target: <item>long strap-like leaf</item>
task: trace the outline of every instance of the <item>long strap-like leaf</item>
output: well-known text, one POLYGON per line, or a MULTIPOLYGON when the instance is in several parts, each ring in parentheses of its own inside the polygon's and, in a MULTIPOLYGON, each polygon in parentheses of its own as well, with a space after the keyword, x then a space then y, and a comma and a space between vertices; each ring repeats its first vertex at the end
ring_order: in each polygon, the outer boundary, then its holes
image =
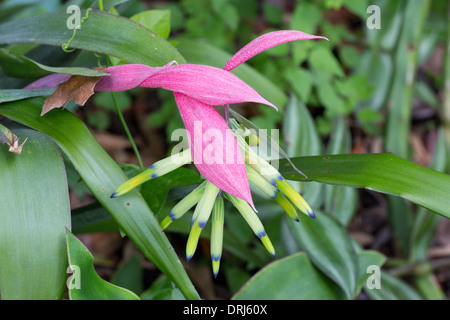
POLYGON ((47 134, 53 137, 63 151, 70 159, 86 184, 101 204, 106 208, 126 234, 146 256, 150 260, 175 283, 187 299, 198 299, 198 295, 169 241, 162 231, 158 222, 140 194, 134 190, 119 198, 111 199, 110 196, 118 186, 128 179, 118 165, 98 143, 81 120, 68 111, 55 110, 41 117, 40 112, 43 102, 42 98, 36 98, 1 104, 0 107, 0 114, 47 134))
MULTIPOLYGON (((365 188, 388 194, 399 196, 448 218, 450 218, 450 175, 445 174, 403 159, 391 153, 381 154, 355 154, 320 156, 292 158, 293 163, 303 171, 308 177, 308 181, 315 181, 329 184, 344 185, 359 188, 365 188)), ((299 174, 283 159, 280 163, 280 171, 286 179, 304 181, 304 177, 299 174)))

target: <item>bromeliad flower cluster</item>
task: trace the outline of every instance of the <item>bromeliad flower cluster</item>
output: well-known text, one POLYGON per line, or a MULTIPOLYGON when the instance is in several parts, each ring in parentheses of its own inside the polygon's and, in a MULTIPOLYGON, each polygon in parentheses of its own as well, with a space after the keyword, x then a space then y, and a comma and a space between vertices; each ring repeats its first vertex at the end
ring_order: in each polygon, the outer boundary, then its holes
MULTIPOLYGON (((314 213, 306 202, 290 185, 274 167, 256 154, 245 141, 242 132, 243 126, 228 118, 229 104, 247 102, 261 103, 276 108, 230 71, 262 51, 283 43, 298 40, 326 38, 307 34, 299 31, 286 30, 267 33, 253 40, 240 50, 220 69, 204 65, 182 64, 178 65, 173 62, 161 67, 150 67, 145 65, 131 64, 120 65, 106 68, 105 72, 110 75, 101 78, 94 87, 94 91, 122 91, 138 87, 162 88, 172 91, 188 135, 189 149, 155 163, 138 175, 118 187, 111 197, 113 198, 121 195, 150 179, 161 176, 179 167, 192 162, 206 180, 178 203, 161 223, 162 228, 166 228, 171 222, 179 218, 195 206, 190 234, 187 242, 186 255, 188 260, 193 256, 201 232, 211 216, 212 223, 211 236, 211 255, 214 275, 218 273, 222 248, 222 239, 224 220, 224 198, 230 201, 238 210, 260 240, 271 254, 275 256, 275 250, 257 214, 251 194, 249 181, 270 197, 275 199, 291 218, 298 220, 296 208, 314 219, 314 213), (225 120, 213 106, 225 105, 225 120), (206 138, 211 131, 218 133, 225 139, 206 138), (210 159, 204 159, 205 150, 212 150, 210 159), (229 133, 231 127, 233 133, 231 139, 229 133), (200 135, 201 139, 191 138, 200 135)), ((32 83, 28 88, 53 87, 67 80, 71 76, 54 74, 32 83)))

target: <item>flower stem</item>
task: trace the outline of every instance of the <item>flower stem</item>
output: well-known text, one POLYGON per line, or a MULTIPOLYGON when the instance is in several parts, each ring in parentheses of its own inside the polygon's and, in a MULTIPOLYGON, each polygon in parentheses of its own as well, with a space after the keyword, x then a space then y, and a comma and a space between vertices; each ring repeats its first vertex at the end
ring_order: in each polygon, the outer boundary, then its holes
MULTIPOLYGON (((132 136, 128 127, 121 111, 118 105, 115 93, 111 91, 111 94, 113 101, 114 106, 117 113, 119 117, 121 123, 130 142, 133 150, 137 158, 139 165, 141 169, 144 168, 142 160, 138 149, 132 136)), ((110 60, 108 56, 106 56, 106 61, 108 68, 110 65, 110 60)))

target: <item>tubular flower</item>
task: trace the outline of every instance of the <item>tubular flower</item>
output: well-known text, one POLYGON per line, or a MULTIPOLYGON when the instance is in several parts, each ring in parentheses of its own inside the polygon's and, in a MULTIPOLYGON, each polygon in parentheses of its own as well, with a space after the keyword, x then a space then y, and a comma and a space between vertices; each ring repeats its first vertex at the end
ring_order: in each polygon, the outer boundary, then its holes
MULTIPOLYGON (((201 135, 204 139, 190 139, 189 144, 195 166, 204 177, 220 189, 246 201, 254 208, 244 163, 235 139, 231 137, 227 144, 223 141, 209 141, 205 138, 210 131, 219 131, 226 140, 227 123, 212 106, 225 105, 225 114, 228 114, 228 106, 233 103, 252 102, 264 104, 276 108, 253 89, 233 74, 229 72, 257 54, 272 47, 286 42, 298 40, 326 38, 307 34, 300 31, 284 30, 267 33, 253 40, 240 50, 220 69, 204 65, 183 64, 177 65, 171 62, 161 67, 153 67, 137 64, 127 64, 109 67, 104 71, 110 75, 104 76, 95 84, 94 91, 121 91, 139 87, 163 88, 174 92, 174 96, 189 137, 201 135), (204 158, 204 151, 209 148, 214 151, 214 156, 204 158)), ((64 74, 52 74, 29 85, 25 88, 37 88, 54 87, 68 80, 72 76, 64 74)))
MULTIPOLYGON (((264 193, 276 200, 292 219, 298 220, 296 209, 314 218, 313 211, 298 193, 287 183, 279 172, 251 149, 237 129, 230 130, 231 121, 227 121, 217 112, 213 106, 225 105, 225 118, 228 120, 229 104, 247 102, 261 103, 276 108, 230 71, 262 51, 283 43, 298 40, 326 38, 307 34, 299 31, 286 30, 267 33, 253 40, 232 56, 222 69, 201 65, 169 63, 161 67, 153 67, 137 64, 126 64, 106 68, 105 72, 110 74, 102 77, 95 85, 94 91, 122 91, 138 87, 161 88, 172 91, 188 135, 189 150, 157 162, 141 173, 118 187, 111 197, 119 196, 148 180, 165 174, 185 164, 192 162, 206 181, 173 208, 169 216, 160 223, 164 229, 173 221, 177 219, 195 206, 186 252, 187 259, 192 258, 201 232, 212 214, 211 256, 215 275, 219 267, 222 247, 221 237, 223 226, 223 198, 227 199, 235 206, 270 253, 275 256, 274 249, 257 215, 251 194, 249 181, 264 193)), ((54 74, 38 80, 25 88, 32 88, 54 87, 68 80, 71 76, 54 74)))
MULTIPOLYGON (((191 220, 191 228, 186 247, 186 257, 188 261, 193 257, 202 231, 211 217, 211 258, 214 277, 218 274, 222 252, 223 242, 224 214, 224 199, 228 199, 239 212, 255 234, 261 241, 269 253, 275 257, 275 250, 257 214, 246 201, 221 190, 208 180, 205 180, 173 207, 168 215, 159 223, 164 231, 172 222, 179 219, 190 210, 194 208, 191 220)), ((299 221, 297 209, 310 217, 315 218, 314 212, 306 202, 272 165, 257 154, 245 140, 246 128, 237 123, 235 119, 230 119, 230 126, 233 134, 236 138, 244 159, 247 177, 253 190, 257 189, 271 199, 277 202, 290 218, 299 221)), ((189 149, 161 160, 155 163, 138 175, 130 179, 117 188, 112 197, 119 196, 147 181, 165 174, 183 165, 194 162, 189 149)))

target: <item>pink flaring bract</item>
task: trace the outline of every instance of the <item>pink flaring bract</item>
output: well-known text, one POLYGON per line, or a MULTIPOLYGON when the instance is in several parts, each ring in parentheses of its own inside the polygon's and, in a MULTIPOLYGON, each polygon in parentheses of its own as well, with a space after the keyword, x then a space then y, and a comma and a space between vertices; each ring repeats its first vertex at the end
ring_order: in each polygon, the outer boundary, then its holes
MULTIPOLYGON (((224 105, 227 110, 229 104, 248 102, 260 103, 276 108, 253 89, 230 71, 262 51, 283 43, 298 40, 326 38, 307 34, 299 31, 291 30, 285 30, 267 33, 253 40, 236 53, 225 65, 222 69, 204 65, 184 64, 175 64, 171 62, 161 67, 153 67, 137 64, 127 64, 105 68, 109 76, 104 76, 96 84, 94 91, 123 91, 138 87, 163 88, 174 92, 175 99, 188 134, 195 137, 196 123, 202 140, 198 141, 193 138, 189 141, 193 162, 204 177, 218 188, 236 197, 246 201, 254 208, 249 185, 246 168, 235 138, 227 133, 229 127, 224 118, 215 110, 214 106, 224 105), (215 130, 224 141, 210 141, 204 136, 209 130, 215 130), (209 154, 208 149, 212 151, 210 158, 204 156, 209 154)), ((29 85, 25 88, 33 88, 54 87, 70 78, 70 75, 52 74, 29 85)))

